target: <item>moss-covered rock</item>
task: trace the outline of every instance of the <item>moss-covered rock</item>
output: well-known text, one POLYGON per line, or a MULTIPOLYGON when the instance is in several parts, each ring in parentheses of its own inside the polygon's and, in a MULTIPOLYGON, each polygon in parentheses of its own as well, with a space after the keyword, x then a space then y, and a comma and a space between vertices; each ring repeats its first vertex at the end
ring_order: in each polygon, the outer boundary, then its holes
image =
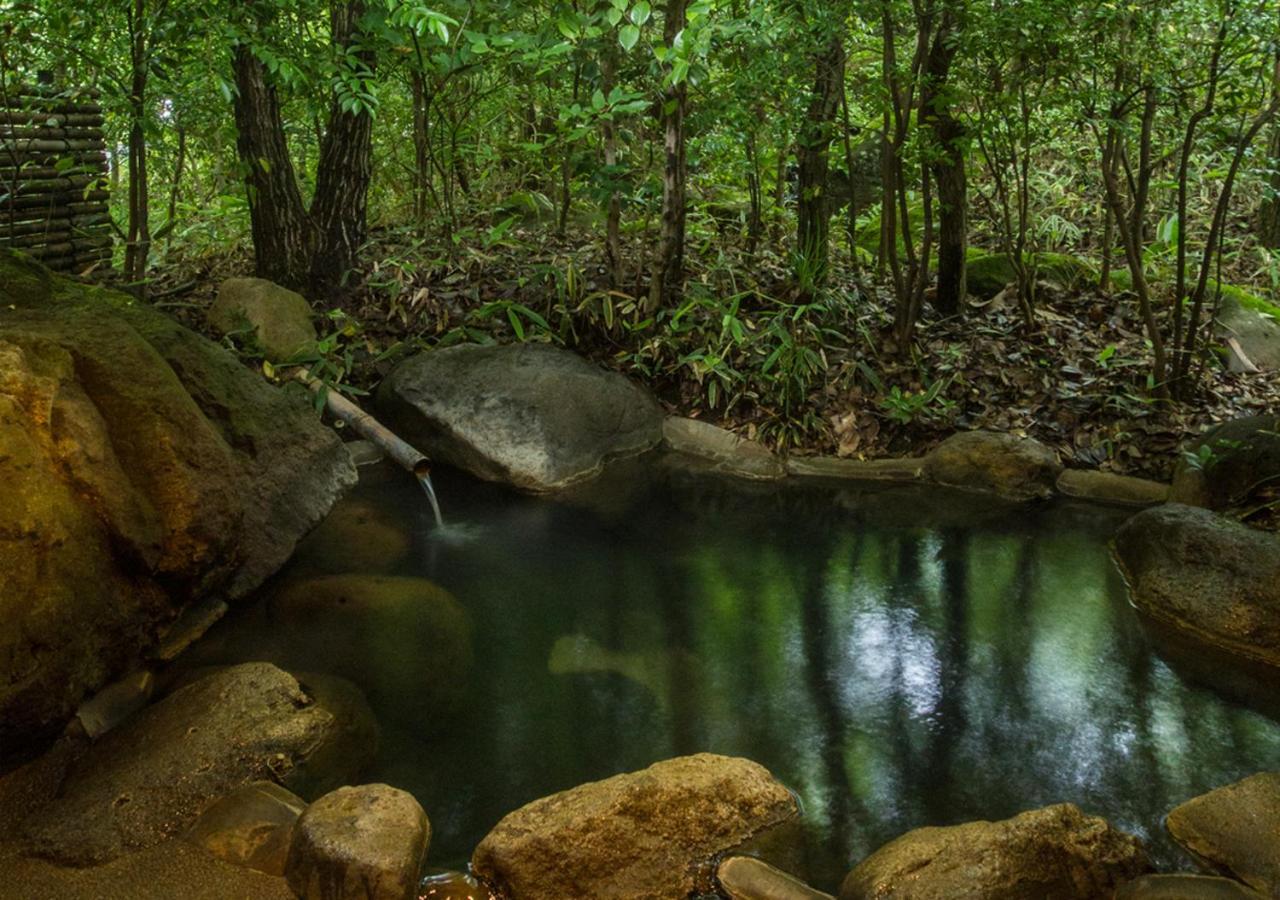
POLYGON ((83 697, 135 664, 187 604, 213 594, 235 598, 257 586, 287 559, 295 544, 355 478, 354 469, 336 437, 321 425, 303 396, 291 397, 264 382, 222 349, 130 297, 57 277, 21 256, 0 253, 0 477, 7 489, 0 511, 0 640, 0 757, 69 716, 83 697))
MULTIPOLYGON (((970 247, 966 267, 966 274, 969 293, 985 300, 993 297, 1016 279, 1012 262, 1007 254, 990 252, 970 247)), ((1098 275, 1095 269, 1087 262, 1066 254, 1043 252, 1030 255, 1028 259, 1034 266, 1038 278, 1055 282, 1070 290, 1077 290, 1096 280, 1098 275)))

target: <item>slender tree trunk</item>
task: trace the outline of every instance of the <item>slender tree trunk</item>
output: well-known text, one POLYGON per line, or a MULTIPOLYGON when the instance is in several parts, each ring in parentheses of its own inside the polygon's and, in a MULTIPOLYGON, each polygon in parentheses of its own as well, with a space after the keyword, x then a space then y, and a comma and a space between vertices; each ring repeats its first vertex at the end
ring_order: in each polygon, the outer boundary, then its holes
POLYGON ((1267 155, 1268 165, 1271 171, 1267 190, 1261 202, 1258 213, 1258 237, 1263 246, 1273 249, 1280 249, 1280 125, 1272 124, 1267 155))
POLYGON ((234 101, 238 153, 244 167, 257 274, 291 288, 305 287, 309 280, 312 249, 317 241, 314 226, 303 205, 283 131, 278 98, 275 89, 267 83, 264 67, 247 45, 239 44, 233 48, 233 70, 237 89, 234 101))
POLYGON ((797 209, 797 249, 805 271, 803 280, 810 287, 820 286, 825 279, 829 255, 829 229, 831 212, 827 197, 830 144, 834 136, 836 115, 839 107, 845 64, 845 52, 840 35, 831 37, 823 50, 816 56, 816 71, 810 101, 798 140, 799 179, 797 209))
MULTIPOLYGON (((621 202, 620 192, 616 188, 610 190, 607 202, 605 250, 610 286, 615 289, 620 289, 624 280, 620 234, 621 202)), ((617 178, 618 154, 618 141, 616 125, 611 118, 602 123, 602 131, 605 167, 612 182, 617 178)), ((617 53, 614 40, 610 40, 600 58, 601 80, 601 89, 606 98, 610 96, 616 84, 616 61, 617 53)))
POLYGON ((421 71, 415 70, 411 76, 411 83, 413 114, 413 138, 415 165, 414 170, 414 217, 420 233, 427 223, 431 174, 429 122, 428 118, 429 104, 424 76, 421 71))
MULTIPOLYGON (((359 250, 367 238, 367 202, 372 173, 372 114, 366 110, 344 111, 336 94, 331 101, 327 128, 321 145, 315 193, 309 212, 317 230, 317 242, 310 268, 310 287, 321 295, 339 287, 358 259, 359 250)), ((359 25, 365 11, 364 0, 349 0, 331 5, 331 32, 334 45, 347 51, 360 45, 359 25)), ((368 73, 373 70, 375 59, 373 50, 361 48, 354 53, 355 64, 368 73)))
POLYGON ((962 312, 967 289, 966 274, 967 250, 967 182, 963 146, 964 128, 954 115, 948 84, 951 66, 959 44, 957 38, 963 24, 952 6, 946 6, 943 12, 925 63, 921 105, 921 121, 931 129, 937 155, 932 166, 939 202, 938 265, 935 306, 943 315, 954 315, 962 312))
MULTIPOLYGON (((647 311, 653 312, 665 305, 674 305, 683 294, 683 282, 686 204, 686 179, 687 171, 684 123, 687 99, 687 82, 682 80, 677 84, 669 84, 664 91, 662 116, 664 136, 663 198, 659 242, 652 269, 647 311)), ((684 28, 688 0, 668 0, 664 15, 664 38, 667 48, 673 48, 676 38, 684 28)))
POLYGON ((132 0, 129 9, 131 80, 129 103, 130 127, 128 140, 129 158, 129 214, 125 260, 125 278, 140 296, 145 296, 146 288, 145 279, 151 240, 149 225, 149 209, 147 183, 147 148, 144 129, 145 103, 148 69, 147 26, 147 13, 145 0, 132 0))
POLYGON ((182 178, 184 173, 186 154, 186 131, 184 126, 179 125, 177 130, 178 134, 178 143, 174 168, 174 172, 170 188, 165 235, 166 248, 170 248, 176 224, 176 209, 179 196, 182 178))

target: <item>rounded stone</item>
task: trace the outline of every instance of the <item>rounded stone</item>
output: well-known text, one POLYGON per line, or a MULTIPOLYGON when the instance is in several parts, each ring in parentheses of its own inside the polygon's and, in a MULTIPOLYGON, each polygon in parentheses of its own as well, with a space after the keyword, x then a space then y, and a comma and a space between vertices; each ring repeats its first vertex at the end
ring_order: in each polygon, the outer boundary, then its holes
POLYGON ((792 876, 754 857, 742 856, 732 856, 721 861, 717 868, 716 875, 721 891, 732 900, 833 900, 830 895, 816 890, 792 876))
POLYGON ((313 322, 310 305, 301 295, 265 279, 249 277, 234 277, 224 280, 219 287, 217 297, 205 314, 209 325, 222 334, 251 332, 265 355, 272 360, 284 360, 314 345, 318 336, 313 322))
POLYGON ((306 805, 301 798, 273 782, 261 781, 242 786, 206 808, 185 836, 185 840, 201 847, 220 859, 271 875, 283 875, 294 824, 306 805))
POLYGON ((416 897, 419 875, 428 847, 431 832, 427 817, 419 804, 410 794, 382 783, 337 789, 308 806, 295 825, 285 870, 288 884, 301 900, 411 900, 416 897))
POLYGON ((624 897, 642 900, 682 897, 712 890, 712 858, 799 814, 796 798, 761 766, 748 760, 705 753, 658 762, 646 769, 586 784, 533 802, 506 816, 478 845, 472 859, 473 870, 495 894, 529 900, 561 900, 582 897, 624 897))
POLYGON ((839 896, 840 900, 991 900, 1092 900, 1110 896, 1118 886, 1151 870, 1143 845, 1137 838, 1114 828, 1103 819, 1084 815, 1075 805, 1061 804, 1023 813, 999 822, 978 821, 950 827, 928 827, 914 830, 885 845, 855 867, 844 880, 839 896))
POLYGON ((1063 468, 1054 451, 1033 439, 992 432, 973 431, 956 434, 946 439, 925 458, 923 468, 928 479, 940 484, 993 493, 1012 499, 1025 500, 1049 497, 1053 494, 1057 479, 1063 468))
POLYGON ((1171 500, 1218 510, 1236 509, 1257 504, 1255 495, 1259 490, 1280 485, 1280 415, 1262 415, 1242 418, 1226 422, 1211 429, 1190 443, 1175 470, 1171 493, 1171 500))
POLYGON ((300 543, 294 561, 300 570, 308 572, 359 573, 388 573, 407 558, 412 548, 411 536, 383 510, 369 501, 358 499, 344 499, 338 503, 320 525, 300 543))
POLYGON ((1234 877, 1267 896, 1280 896, 1280 772, 1260 773, 1187 801, 1170 812, 1165 825, 1173 838, 1209 871, 1234 877))
POLYGON ((566 350, 540 344, 464 345, 423 353, 405 360, 392 371, 378 390, 378 405, 399 434, 434 460, 461 468, 481 478, 536 492, 557 490, 598 475, 608 460, 649 450, 661 442, 663 417, 658 403, 641 387, 566 350))

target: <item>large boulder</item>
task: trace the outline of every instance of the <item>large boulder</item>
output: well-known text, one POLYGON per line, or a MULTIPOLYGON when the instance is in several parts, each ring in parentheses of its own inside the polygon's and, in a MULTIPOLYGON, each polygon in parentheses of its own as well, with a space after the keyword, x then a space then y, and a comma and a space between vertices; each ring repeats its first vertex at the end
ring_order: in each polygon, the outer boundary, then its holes
POLYGON ((431 830, 427 817, 418 802, 407 793, 382 783, 340 788, 314 801, 301 815, 294 829, 285 870, 286 879, 300 900, 416 900, 416 888, 429 843, 431 830))
POLYGON ((250 782, 269 780, 294 788, 328 789, 354 779, 370 761, 374 748, 364 730, 310 696, 293 677, 267 663, 249 663, 224 669, 180 689, 102 738, 69 768, 54 797, 28 817, 21 829, 31 853, 67 865, 97 865, 186 832, 209 803, 250 782))
POLYGON ((1137 514, 1122 526, 1115 539, 1116 556, 1128 580, 1132 601, 1141 612, 1182 636, 1252 662, 1272 667, 1280 666, 1280 539, 1200 508, 1169 503, 1137 514))
POLYGON ((528 900, 562 900, 569 897, 626 897, 632 900, 661 900, 712 891, 712 857, 799 814, 795 797, 759 765, 748 760, 703 753, 664 761, 638 772, 619 775, 537 800, 506 816, 478 845, 472 859, 473 870, 496 894, 528 900))
POLYGON ((1238 879, 1266 896, 1280 897, 1280 771, 1257 774, 1236 783, 1222 787, 1183 803, 1168 814, 1166 826, 1171 836, 1209 871, 1238 879))
POLYGON ((219 287, 216 299, 206 312, 208 324, 221 334, 250 333, 266 357, 273 360, 285 360, 314 346, 318 337, 312 318, 312 311, 307 301, 299 294, 265 279, 245 277, 233 277, 223 281, 219 287))
POLYGON ((1271 490, 1271 496, 1280 496, 1280 415, 1262 415, 1231 420, 1211 429, 1189 443, 1175 472, 1171 493, 1171 500, 1218 510, 1238 509, 1256 505, 1262 491, 1271 490))
POLYGON ((948 438, 925 457, 923 466, 926 477, 940 484, 993 493, 1010 499, 1025 500, 1048 497, 1053 494, 1057 479, 1063 468, 1056 455, 1051 449, 1033 439, 995 432, 972 431, 958 433, 948 438))
POLYGON ((298 541, 357 477, 337 436, 322 426, 306 398, 273 388, 220 347, 125 296, 56 277, 21 256, 0 250, 0 479, 6 486, 0 517, 0 637, 0 758, 66 719, 84 696, 135 666, 185 606, 205 597, 239 597, 259 585, 288 558, 298 541))
POLYGON ((382 382, 377 404, 401 435, 435 460, 457 466, 485 480, 504 482, 529 491, 552 491, 596 475, 610 458, 636 454, 656 446, 662 438, 663 415, 651 396, 619 374, 610 373, 565 350, 539 343, 501 346, 464 345, 418 355, 403 362, 382 382))
POLYGON ((1025 812, 1001 822, 978 821, 950 827, 928 827, 911 831, 879 849, 853 869, 842 883, 839 900, 1020 900, 1097 900, 1110 897, 1118 886, 1150 870, 1150 863, 1139 839, 1118 830, 1101 818, 1087 816, 1072 804, 1061 804, 1025 812))
MULTIPOLYGON (((1269 371, 1280 368, 1280 309, 1235 286, 1223 285, 1221 307, 1217 320, 1217 334, 1223 338, 1233 338, 1248 361, 1256 368, 1269 371)), ((1233 371, 1245 369, 1244 361, 1232 350, 1229 355, 1229 362, 1233 367, 1233 371)), ((1212 294, 1214 285, 1209 287, 1212 294)))

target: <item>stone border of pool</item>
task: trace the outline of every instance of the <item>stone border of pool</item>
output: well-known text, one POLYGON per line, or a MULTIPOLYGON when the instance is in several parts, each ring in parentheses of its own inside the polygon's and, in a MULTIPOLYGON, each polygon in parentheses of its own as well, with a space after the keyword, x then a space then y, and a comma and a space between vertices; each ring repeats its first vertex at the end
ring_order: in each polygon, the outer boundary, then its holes
POLYGON ((1087 501, 1136 508, 1158 505, 1170 499, 1170 484, 1100 471, 1063 468, 1053 451, 1033 438, 983 431, 957 433, 923 457, 863 460, 825 456, 780 457, 761 444, 714 425, 694 419, 671 416, 663 423, 663 446, 669 451, 702 460, 711 472, 756 481, 779 481, 790 477, 812 479, 931 483, 994 494, 1012 500, 1047 499, 1055 494, 1087 501))

